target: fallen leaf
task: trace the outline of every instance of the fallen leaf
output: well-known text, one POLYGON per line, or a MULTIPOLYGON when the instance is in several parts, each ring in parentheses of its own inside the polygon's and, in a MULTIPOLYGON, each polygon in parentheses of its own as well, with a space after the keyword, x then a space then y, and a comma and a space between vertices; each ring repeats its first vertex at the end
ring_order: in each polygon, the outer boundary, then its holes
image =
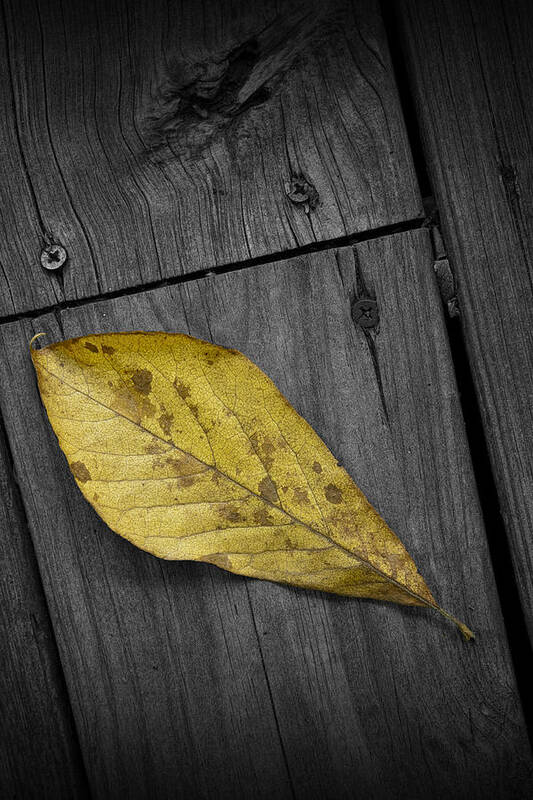
POLYGON ((92 335, 64 341, 31 352, 43 403, 78 486, 109 527, 140 548, 165 559, 206 561, 235 573, 355 597, 364 597, 435 609, 456 623, 467 639, 474 636, 466 626, 438 606, 407 551, 311 427, 285 399, 269 378, 242 353, 180 334, 134 332, 92 335))

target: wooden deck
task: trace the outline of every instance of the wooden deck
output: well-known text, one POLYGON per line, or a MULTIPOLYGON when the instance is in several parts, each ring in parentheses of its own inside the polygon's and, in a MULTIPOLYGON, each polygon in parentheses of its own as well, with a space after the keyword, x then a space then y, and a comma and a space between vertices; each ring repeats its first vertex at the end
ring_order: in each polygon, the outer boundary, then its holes
POLYGON ((4 740, 0 758, 0 795, 7 798, 270 798, 327 799, 527 798, 533 795, 532 708, 527 699, 533 631, 532 284, 533 193, 531 17, 527 2, 397 0, 393 3, 352 2, 260 4, 247 1, 198 4, 6 0, 2 19, 0 152, 6 165, 0 187, 3 236, 0 245, 0 506, 1 605, 4 630, 0 682, 4 740), (134 329, 181 331, 239 349, 261 366, 318 432, 408 548, 437 599, 476 630, 476 642, 466 645, 449 623, 423 610, 337 597, 234 576, 211 565, 159 561, 112 533, 80 494, 45 417, 27 347, 32 334, 44 330, 51 341, 87 333, 134 329), (352 307, 361 296, 376 300, 380 324, 366 330, 357 324, 352 307), (41 268, 40 251, 52 243, 67 249, 67 264, 55 272, 41 268), (454 297, 461 317, 448 320, 447 301, 454 297))

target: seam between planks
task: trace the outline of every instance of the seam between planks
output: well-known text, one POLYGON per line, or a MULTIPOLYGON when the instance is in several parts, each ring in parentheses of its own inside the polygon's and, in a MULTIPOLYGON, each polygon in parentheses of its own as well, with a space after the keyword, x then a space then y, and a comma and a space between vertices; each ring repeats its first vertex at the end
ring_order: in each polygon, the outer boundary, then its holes
POLYGON ((35 319, 48 313, 55 313, 67 309, 75 308, 99 302, 139 293, 167 286, 172 286, 222 274, 239 271, 274 263, 309 254, 347 246, 427 227, 429 223, 427 217, 422 216, 390 225, 375 228, 359 233, 313 243, 229 264, 212 267, 190 273, 162 279, 95 295, 77 299, 65 299, 56 303, 23 312, 0 316, 0 325, 27 319, 35 319))
MULTIPOLYGON (((446 331, 465 429, 466 437, 492 565, 498 600, 501 609, 517 686, 527 731, 533 747, 533 702, 530 698, 530 677, 533 672, 533 650, 530 644, 524 611, 521 600, 509 542, 500 503, 495 472, 489 456, 489 447, 466 342, 462 318, 452 319, 445 313, 446 331)), ((380 0, 381 11, 407 137, 410 147, 420 190, 433 199, 435 211, 426 225, 431 228, 436 227, 443 238, 438 222, 440 207, 436 199, 421 132, 420 118, 406 67, 408 53, 403 39, 399 34, 402 11, 397 5, 380 0)), ((445 251, 452 270, 454 265, 443 237, 445 251)), ((432 244, 434 258, 438 257, 432 244)))

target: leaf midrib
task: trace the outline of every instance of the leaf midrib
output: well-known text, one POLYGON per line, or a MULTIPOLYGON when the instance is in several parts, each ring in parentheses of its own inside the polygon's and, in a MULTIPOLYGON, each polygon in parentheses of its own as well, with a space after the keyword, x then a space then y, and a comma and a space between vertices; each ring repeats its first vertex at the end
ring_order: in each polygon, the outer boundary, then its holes
MULTIPOLYGON (((384 572, 367 560, 361 557, 310 525, 300 520, 292 514, 279 506, 253 491, 237 480, 227 475, 215 466, 211 465, 182 449, 172 441, 168 441, 107 404, 93 397, 87 392, 81 390, 59 376, 42 363, 37 362, 40 368, 44 369, 52 376, 68 387, 115 414, 115 416, 123 418, 147 434, 187 456, 193 458, 207 468, 216 471, 225 478, 246 491, 251 495, 284 514, 296 524, 300 525, 319 537, 332 544, 351 558, 365 565, 389 582, 397 587, 410 596, 420 601, 427 607, 442 611, 437 604, 433 604, 417 593, 384 572)), ((43 348, 36 353, 42 353, 49 348, 43 348)), ((135 397, 126 383, 125 385, 131 395, 135 397)))

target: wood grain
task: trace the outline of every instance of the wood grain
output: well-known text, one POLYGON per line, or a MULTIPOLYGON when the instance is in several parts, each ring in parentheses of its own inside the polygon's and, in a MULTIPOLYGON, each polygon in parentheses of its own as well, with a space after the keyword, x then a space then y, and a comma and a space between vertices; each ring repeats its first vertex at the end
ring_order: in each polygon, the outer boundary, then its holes
POLYGON ((20 495, 11 466, 4 432, 0 429, 0 589, 0 629, 3 633, 0 651, 0 714, 2 721, 0 756, 0 797, 5 798, 43 798, 53 800, 88 797, 87 786, 76 732, 48 612, 28 528, 25 522, 20 495))
POLYGON ((1 404, 11 441, 68 684, 94 796, 220 797, 377 798, 511 798, 528 796, 532 791, 531 759, 498 604, 466 442, 426 231, 415 231, 344 248, 69 309, 53 316, 1 326, 1 404), (469 623, 478 635, 471 646, 442 618, 423 610, 341 598, 233 576, 209 565, 161 562, 136 549, 107 529, 79 494, 40 405, 28 351, 29 336, 44 329, 51 340, 92 332, 135 329, 181 330, 241 350, 260 365, 315 428, 407 546, 439 602, 469 623), (351 304, 362 294, 377 298, 380 314, 379 328, 365 331, 352 323, 351 304))
POLYGON ((421 216, 421 207, 377 1, 358 0, 263 2, 236 0, 177 3, 109 0, 73 4, 54 0, 6 0, 0 59, 3 81, 1 146, 8 166, 0 191, 5 236, 0 243, 0 315, 44 308, 60 300, 92 296, 384 226, 421 216), (61 276, 42 270, 38 256, 44 239, 61 243, 70 258, 61 276))
POLYGON ((531 376, 533 372, 533 294, 531 253, 533 249, 533 73, 531 54, 533 26, 530 3, 520 0, 508 3, 450 0, 435 2, 399 0, 404 40, 429 169, 436 194, 449 255, 457 279, 459 305, 504 520, 512 551, 515 571, 530 634, 533 641, 533 415, 531 376))

